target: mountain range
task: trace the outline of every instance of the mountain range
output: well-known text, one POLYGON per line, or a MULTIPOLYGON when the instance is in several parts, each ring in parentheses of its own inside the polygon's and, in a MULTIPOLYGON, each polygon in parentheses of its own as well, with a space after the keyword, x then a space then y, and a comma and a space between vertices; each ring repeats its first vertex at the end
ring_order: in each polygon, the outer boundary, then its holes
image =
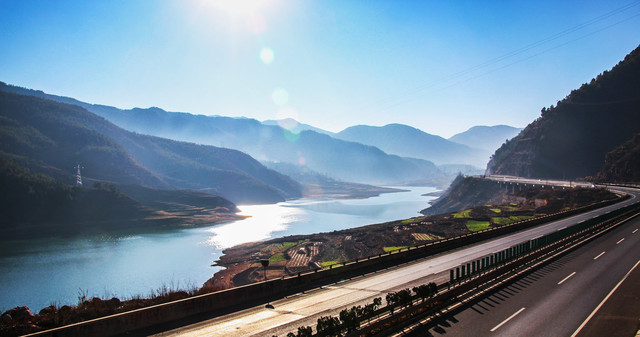
POLYGON ((0 154, 5 157, 36 172, 41 172, 71 184, 75 181, 75 166, 81 163, 86 179, 124 185, 136 185, 164 189, 196 189, 220 195, 238 203, 270 203, 301 196, 301 186, 290 178, 268 169, 246 154, 235 150, 175 141, 126 131, 78 106, 0 91, 0 154))
POLYGON ((441 137, 431 135, 407 126, 397 125, 399 134, 411 129, 419 141, 411 137, 392 137, 405 140, 403 144, 396 144, 395 148, 380 148, 381 144, 343 140, 339 135, 290 119, 260 122, 254 119, 196 115, 186 113, 170 112, 154 107, 146 109, 137 108, 124 110, 104 105, 94 105, 70 98, 46 94, 44 92, 17 87, 0 83, 0 90, 39 97, 80 106, 130 131, 176 140, 236 149, 244 152, 261 161, 282 162, 306 166, 310 169, 338 180, 365 183, 390 184, 405 181, 423 181, 435 178, 441 180, 450 174, 440 171, 433 163, 471 164, 477 167, 484 167, 490 153, 479 149, 472 149, 465 145, 449 141, 441 137))
POLYGON ((413 127, 401 124, 391 124, 380 127, 363 125, 352 126, 336 134, 336 138, 349 141, 375 146, 386 152, 408 157, 430 160, 437 164, 466 164, 481 167, 485 165, 490 153, 484 150, 476 149, 446 139, 442 137, 429 134, 413 127))

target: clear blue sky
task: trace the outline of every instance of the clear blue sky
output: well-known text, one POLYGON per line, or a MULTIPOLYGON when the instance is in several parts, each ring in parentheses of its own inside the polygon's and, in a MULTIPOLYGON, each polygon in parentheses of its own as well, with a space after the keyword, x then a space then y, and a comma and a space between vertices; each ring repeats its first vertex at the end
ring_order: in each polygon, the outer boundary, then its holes
POLYGON ((523 127, 538 116, 543 106, 549 106, 606 69, 611 68, 640 43, 640 1, 597 0, 563 1, 363 1, 247 0, 102 1, 0 0, 0 81, 86 101, 125 108, 158 106, 167 110, 213 115, 244 116, 262 120, 294 115, 300 121, 335 132, 355 124, 381 125, 401 122, 447 138, 474 125, 506 124, 523 127))

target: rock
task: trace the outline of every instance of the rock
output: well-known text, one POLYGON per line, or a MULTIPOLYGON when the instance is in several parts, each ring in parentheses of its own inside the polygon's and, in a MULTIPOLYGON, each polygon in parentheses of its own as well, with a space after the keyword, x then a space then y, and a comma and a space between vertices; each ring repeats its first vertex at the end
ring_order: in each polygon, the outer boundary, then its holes
POLYGON ((2 323, 4 325, 11 325, 13 322, 12 316, 10 314, 6 313, 5 313, 0 316, 0 323, 2 323))
POLYGON ((40 310, 41 311, 37 314, 41 316, 46 316, 50 315, 55 314, 57 310, 55 306, 51 305, 40 310))
POLYGON ((44 327, 54 327, 56 322, 56 318, 57 309, 55 306, 51 305, 40 310, 38 314, 37 321, 39 326, 44 327))
POLYGON ((32 314, 27 306, 22 306, 20 307, 16 307, 5 312, 5 315, 10 315, 11 319, 16 322, 21 323, 27 323, 31 321, 35 316, 32 314))
POLYGON ((69 316, 73 312, 73 308, 72 307, 68 305, 63 305, 58 311, 58 313, 62 316, 69 316))
POLYGON ((114 309, 118 307, 122 304, 121 300, 115 297, 114 297, 107 301, 109 306, 114 309))

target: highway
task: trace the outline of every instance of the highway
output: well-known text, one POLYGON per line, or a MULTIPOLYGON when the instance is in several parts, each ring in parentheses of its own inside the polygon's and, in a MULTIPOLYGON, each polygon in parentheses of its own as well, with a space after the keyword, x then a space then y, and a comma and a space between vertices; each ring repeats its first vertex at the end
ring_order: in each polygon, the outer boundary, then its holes
MULTIPOLYGON (((496 291, 465 304, 462 308, 442 317, 418 330, 409 336, 572 336, 600 336, 604 335, 619 336, 635 336, 639 324, 637 318, 640 307, 638 302, 627 303, 624 296, 618 298, 608 297, 621 282, 632 269, 637 278, 640 273, 640 249, 637 248, 640 243, 640 218, 636 218, 527 276, 496 291), (618 316, 615 324, 604 325, 605 331, 589 332, 587 328, 594 316, 601 312, 594 312, 597 307, 608 303, 604 300, 619 302, 610 304, 612 308, 628 305, 634 316, 622 323, 618 316)), ((625 313, 616 313, 619 317, 625 313)))
MULTIPOLYGON (((516 233, 500 237, 463 248, 443 253, 385 270, 337 283, 271 302, 273 310, 262 305, 156 334, 155 336, 270 336, 274 335, 283 336, 292 331, 296 331, 298 326, 315 326, 318 317, 329 315, 337 316, 340 310, 351 306, 368 304, 376 297, 384 297, 386 293, 429 282, 441 283, 448 280, 448 270, 463 263, 501 250, 505 248, 557 230, 594 217, 612 210, 638 201, 635 197, 621 203, 516 233)), ((520 319, 518 317, 499 329, 500 333, 510 330, 520 319)), ((517 315, 528 314, 535 311, 532 306, 517 315)), ((599 258, 605 262, 613 253, 599 258)), ((593 296, 578 296, 579 293, 572 293, 572 296, 591 298, 593 296)), ((634 240, 630 237, 626 243, 629 247, 634 240)), ((598 289, 608 286, 597 284, 598 289)), ((503 319, 520 309, 517 308, 503 319)), ((499 178, 507 181, 514 178, 499 178)), ((546 316, 549 320, 555 316, 546 316)), ((519 325, 527 325, 524 321, 519 325)), ((620 280, 614 277, 616 283, 620 280)))

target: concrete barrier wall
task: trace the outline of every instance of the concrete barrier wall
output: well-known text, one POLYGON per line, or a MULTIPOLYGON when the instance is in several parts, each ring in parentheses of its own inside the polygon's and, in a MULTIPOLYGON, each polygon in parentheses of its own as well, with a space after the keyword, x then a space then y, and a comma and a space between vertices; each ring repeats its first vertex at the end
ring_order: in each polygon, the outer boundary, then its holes
POLYGON ((330 283, 394 266, 427 256, 457 248, 545 223, 616 203, 622 199, 616 199, 595 204, 538 218, 429 243, 396 252, 386 253, 345 263, 343 266, 303 273, 294 276, 271 280, 180 300, 96 319, 28 335, 29 336, 110 336, 190 317, 231 307, 236 307, 282 297, 330 283))

